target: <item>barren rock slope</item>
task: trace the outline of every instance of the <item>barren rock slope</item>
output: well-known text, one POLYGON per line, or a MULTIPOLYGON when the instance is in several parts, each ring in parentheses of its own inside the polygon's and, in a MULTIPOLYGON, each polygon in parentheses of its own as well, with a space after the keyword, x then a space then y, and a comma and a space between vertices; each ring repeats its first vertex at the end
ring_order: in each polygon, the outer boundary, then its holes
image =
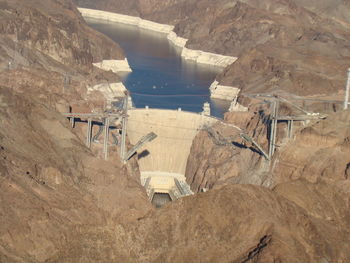
POLYGON ((92 61, 115 55, 123 57, 117 45, 87 27, 70 1, 1 1, 1 27, 0 47, 2 68, 0 74, 0 199, 0 262, 97 262, 111 262, 116 255, 112 252, 104 255, 105 248, 114 239, 112 229, 116 220, 127 222, 145 214, 151 207, 141 186, 120 162, 108 162, 97 159, 72 130, 68 122, 58 111, 69 111, 68 106, 82 100, 86 95, 86 88, 82 83, 87 84, 104 75, 99 71, 92 68, 92 61), (65 73, 73 76, 65 93, 63 89, 63 77, 65 73), (96 247, 96 237, 104 244, 103 248, 96 247))
POLYGON ((337 188, 322 183, 314 185, 303 181, 297 181, 292 183, 279 185, 272 191, 265 188, 249 185, 230 185, 191 197, 182 199, 171 205, 163 208, 142 220, 131 228, 130 232, 120 237, 134 254, 136 262, 267 262, 348 262, 350 256, 348 252, 350 241, 347 227, 350 223, 349 205, 348 196, 338 192, 337 188))
POLYGON ((62 70, 70 71, 73 69, 81 71, 92 71, 92 62, 100 61, 103 59, 119 59, 123 58, 123 53, 116 43, 107 38, 103 35, 94 31, 86 25, 74 5, 69 0, 47 1, 0 1, 0 5, 1 57, 2 69, 6 69, 10 60, 15 67, 19 65, 36 67, 40 66, 46 68, 58 70, 59 63, 62 70))
MULTIPOLYGON (((348 128, 339 126, 337 131, 323 127, 322 121, 300 130, 295 145, 302 145, 316 157, 321 152, 323 162, 330 153, 340 175, 330 176, 332 169, 316 168, 317 162, 311 163, 312 169, 303 169, 300 161, 295 178, 287 178, 283 162, 277 166, 276 182, 282 182, 273 189, 249 185, 224 185, 237 167, 242 167, 238 177, 244 178, 243 170, 249 163, 243 160, 234 161, 225 168, 218 162, 221 157, 232 160, 240 155, 252 160, 252 169, 261 165, 262 157, 247 146, 241 145, 244 150, 229 153, 209 137, 197 141, 212 145, 211 150, 217 153, 214 160, 208 160, 208 155, 198 153, 202 163, 215 162, 214 176, 204 184, 194 179, 197 188, 217 186, 210 191, 178 200, 157 210, 151 207, 145 192, 138 181, 138 171, 122 164, 116 156, 109 161, 100 160, 85 145, 78 132, 70 127, 69 121, 59 113, 69 107, 90 110, 100 102, 99 96, 90 97, 86 96, 87 85, 108 78, 118 78, 112 74, 93 69, 90 62, 100 59, 113 57, 118 48, 107 39, 87 28, 70 0, 29 0, 24 2, 16 1, 0 1, 1 31, 0 43, 1 61, 4 68, 0 74, 0 262, 235 262, 350 262, 350 228, 348 172, 348 128), (307 170, 320 173, 331 180, 310 180, 302 171, 307 170), (316 137, 323 143, 315 152, 309 144, 303 144, 310 137, 316 137), (67 91, 62 88, 63 75, 68 72, 72 78, 67 91), (17 62, 6 70, 8 61, 17 62), (225 169, 228 177, 220 177, 225 169), (336 147, 332 153, 327 147, 336 147)), ((226 117, 249 130, 252 137, 265 134, 264 125, 258 112, 226 117)), ((278 153, 288 162, 292 162, 293 156, 282 150, 278 153)), ((334 117, 334 123, 348 122, 348 115, 344 114, 338 120, 334 117)), ((230 130, 220 130, 224 135, 231 134, 230 130)), ((258 141, 266 147, 266 138, 258 141)), ((197 169, 196 179, 202 175, 197 169)), ((170 3, 164 0, 162 8, 170 3)))
MULTIPOLYGON (((0 186, 1 190, 0 215, 1 220, 0 233, 0 262, 43 262, 47 260, 59 260, 64 255, 71 259, 75 257, 84 258, 84 254, 95 245, 93 240, 88 241, 99 227, 108 229, 106 224, 112 219, 121 218, 125 221, 143 215, 150 207, 144 191, 136 180, 132 179, 122 165, 110 162, 100 161, 88 150, 71 130, 67 121, 51 108, 34 98, 28 93, 17 94, 7 88, 0 87, 0 107, 1 124, 0 137, 0 186), (91 248, 83 248, 81 243, 83 239, 87 239, 85 245, 91 248), (114 189, 119 189, 116 194, 114 189)), ((99 251, 99 258, 103 259, 102 251, 99 251)))

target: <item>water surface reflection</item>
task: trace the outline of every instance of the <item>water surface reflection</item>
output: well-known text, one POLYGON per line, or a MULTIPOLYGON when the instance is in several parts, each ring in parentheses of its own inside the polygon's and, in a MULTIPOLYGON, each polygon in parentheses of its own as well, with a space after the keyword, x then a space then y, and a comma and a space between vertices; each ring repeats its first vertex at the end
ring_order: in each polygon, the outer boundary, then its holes
POLYGON ((228 102, 210 99, 209 86, 214 80, 219 71, 216 67, 204 66, 192 62, 184 61, 179 54, 178 50, 170 44, 166 37, 162 36, 158 33, 148 31, 132 26, 92 19, 87 19, 88 24, 95 29, 108 36, 119 44, 123 49, 131 67, 133 72, 125 76, 123 80, 124 84, 131 93, 135 106, 139 108, 147 105, 152 108, 176 109, 180 107, 184 110, 196 112, 201 112, 203 103, 207 101, 211 102, 211 111, 214 116, 221 117, 229 106, 228 102))

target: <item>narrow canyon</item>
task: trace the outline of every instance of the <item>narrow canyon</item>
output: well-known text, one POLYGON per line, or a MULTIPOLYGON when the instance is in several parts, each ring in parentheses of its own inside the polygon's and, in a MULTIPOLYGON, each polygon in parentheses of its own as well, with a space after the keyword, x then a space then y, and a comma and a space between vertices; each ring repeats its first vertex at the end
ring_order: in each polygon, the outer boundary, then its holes
POLYGON ((350 262, 350 10, 350 2, 337 0, 312 1, 300 0, 95 0, 0 0, 0 262, 235 262, 313 262, 317 263, 350 262))

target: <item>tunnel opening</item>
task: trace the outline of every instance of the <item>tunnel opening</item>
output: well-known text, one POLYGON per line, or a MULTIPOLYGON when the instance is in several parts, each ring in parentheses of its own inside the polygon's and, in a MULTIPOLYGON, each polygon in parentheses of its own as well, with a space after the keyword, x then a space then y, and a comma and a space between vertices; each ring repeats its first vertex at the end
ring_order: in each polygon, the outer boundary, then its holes
POLYGON ((141 172, 141 183, 144 187, 151 203, 157 207, 160 207, 166 203, 173 201, 186 196, 192 195, 193 193, 190 188, 190 187, 186 182, 185 176, 180 174, 174 174, 163 172, 141 172))
POLYGON ((157 208, 159 208, 168 203, 172 201, 172 200, 169 194, 167 193, 156 193, 158 192, 154 193, 151 203, 157 208))

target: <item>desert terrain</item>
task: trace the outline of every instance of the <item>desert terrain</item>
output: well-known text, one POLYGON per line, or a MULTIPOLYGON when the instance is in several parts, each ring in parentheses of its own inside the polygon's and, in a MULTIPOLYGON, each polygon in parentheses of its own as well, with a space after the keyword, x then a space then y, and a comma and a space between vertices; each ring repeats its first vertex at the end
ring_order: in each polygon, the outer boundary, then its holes
MULTIPOLYGON (((293 0, 244 1, 174 0, 101 0, 97 1, 85 0, 0 0, 0 258, 0 262, 255 262, 350 262, 350 112, 342 109, 340 101, 343 97, 350 57, 350 2, 333 0, 315 1, 293 0), (176 33, 188 39, 188 47, 225 55, 237 56, 238 60, 216 77, 221 84, 236 86, 242 89, 238 99, 249 111, 225 113, 224 122, 198 132, 192 143, 185 174, 187 182, 195 194, 169 203, 157 209, 153 206, 140 182, 140 171, 136 155, 125 163, 120 160, 117 149, 111 148, 109 160, 103 160, 100 147, 86 148, 84 125, 77 123, 74 130, 62 113, 104 111, 105 99, 100 91, 89 92, 89 88, 99 83, 120 82, 121 76, 95 67, 91 64, 110 59, 122 60, 125 56, 118 44, 88 26, 78 11, 77 6, 137 16, 157 22, 174 25, 176 33), (277 122, 276 151, 268 162, 258 148, 241 137, 242 131, 254 139, 263 150, 268 151, 271 114, 270 103, 250 95, 264 93, 286 97, 311 113, 318 112, 325 117, 295 122, 292 135, 287 135, 287 121, 277 122), (305 100, 324 97, 326 102, 305 100)), ((291 104, 281 102, 279 116, 301 114, 291 104)))

